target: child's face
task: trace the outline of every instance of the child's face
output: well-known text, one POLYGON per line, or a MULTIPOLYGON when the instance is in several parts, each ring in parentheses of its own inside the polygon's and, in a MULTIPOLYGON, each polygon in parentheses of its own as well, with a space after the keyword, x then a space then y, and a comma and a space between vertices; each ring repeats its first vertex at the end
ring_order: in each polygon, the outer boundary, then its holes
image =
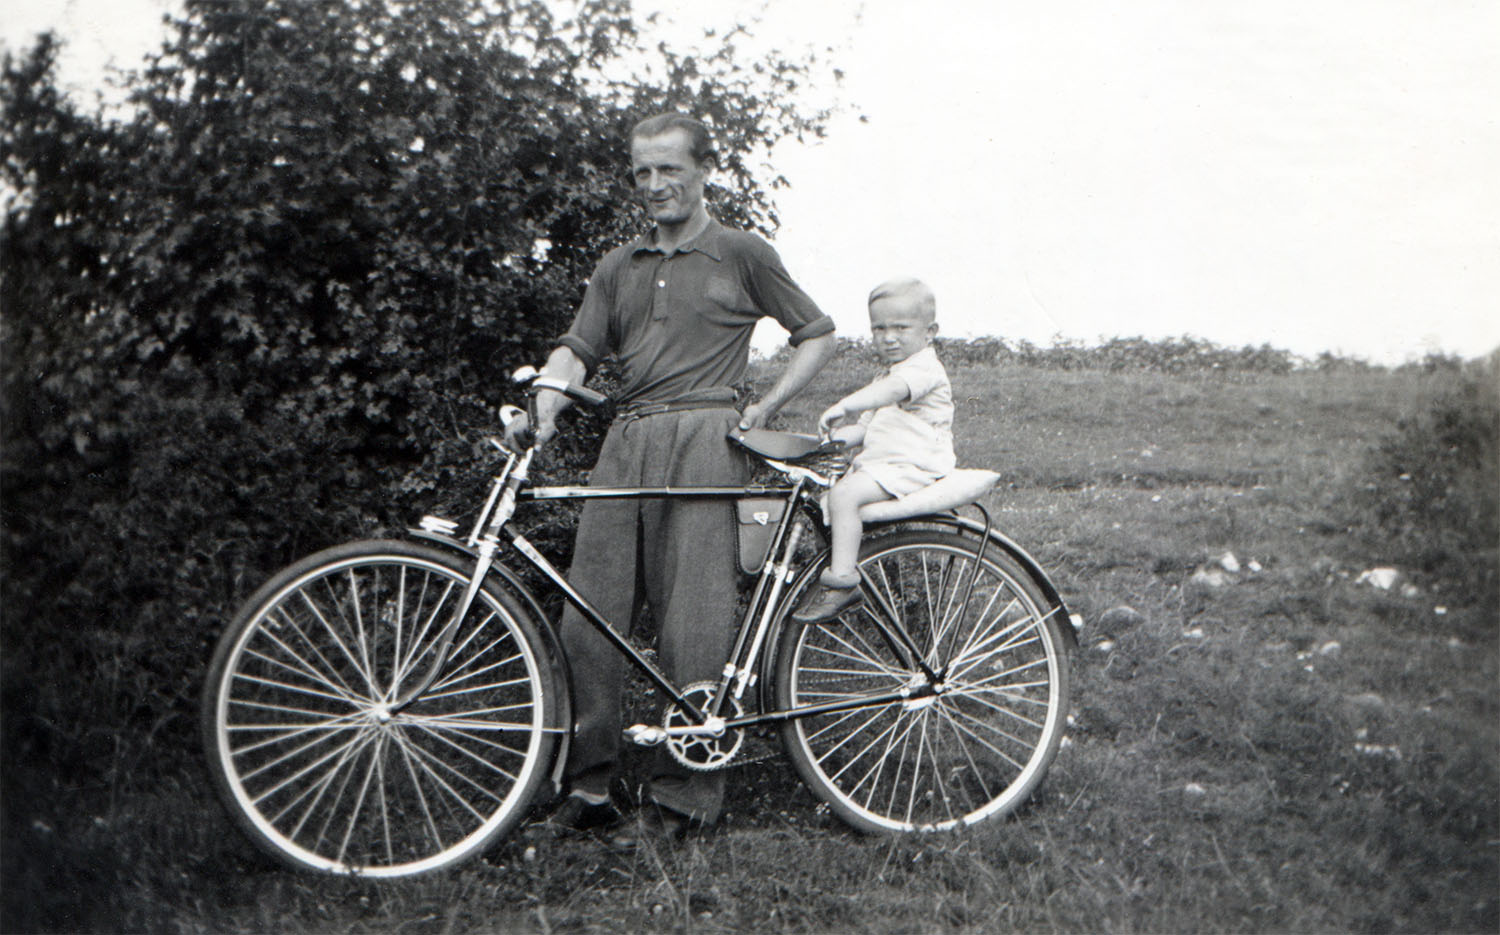
POLYGON ((869 308, 873 341, 877 352, 886 363, 891 364, 904 360, 928 345, 936 332, 937 324, 923 313, 915 300, 905 297, 897 296, 878 299, 869 308))

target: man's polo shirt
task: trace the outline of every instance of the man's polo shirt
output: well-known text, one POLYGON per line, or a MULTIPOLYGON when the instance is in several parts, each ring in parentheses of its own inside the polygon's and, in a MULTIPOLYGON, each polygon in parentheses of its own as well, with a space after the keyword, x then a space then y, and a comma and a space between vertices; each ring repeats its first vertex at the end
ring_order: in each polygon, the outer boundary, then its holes
POLYGON ((571 328, 558 342, 574 351, 592 373, 602 358, 613 352, 625 371, 617 402, 677 400, 697 390, 735 385, 745 378, 753 329, 761 317, 774 317, 789 333, 792 346, 834 331, 834 324, 789 276, 775 250, 757 234, 729 229, 711 219, 707 229, 669 255, 654 244, 654 231, 607 254, 596 267, 571 328))

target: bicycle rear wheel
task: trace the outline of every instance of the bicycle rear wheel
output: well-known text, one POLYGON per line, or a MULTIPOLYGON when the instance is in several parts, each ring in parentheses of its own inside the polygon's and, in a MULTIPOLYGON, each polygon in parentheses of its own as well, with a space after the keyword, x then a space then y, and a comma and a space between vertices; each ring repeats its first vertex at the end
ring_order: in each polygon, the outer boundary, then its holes
MULTIPOLYGON (((828 622, 803 626, 788 620, 777 649, 776 699, 780 708, 840 703, 908 690, 909 698, 786 721, 781 732, 789 756, 807 785, 850 825, 871 832, 932 831, 959 827, 1010 813, 1032 794, 1054 757, 1064 729, 1070 678, 1059 611, 1018 563, 993 544, 979 558, 976 538, 927 530, 900 530, 864 542, 859 565, 883 606, 910 638, 910 644, 941 680, 933 692, 905 641, 886 638, 877 627, 869 601, 828 622)), ((808 574, 784 606, 795 607, 817 578, 808 574)))
POLYGON ((508 595, 482 587, 455 633, 450 656, 431 687, 403 711, 392 711, 392 704, 417 682, 436 653, 437 635, 455 614, 471 572, 460 559, 435 549, 403 542, 355 542, 318 553, 278 573, 244 605, 218 643, 203 701, 202 728, 214 782, 236 821, 269 853, 295 868, 386 877, 427 872, 464 860, 507 832, 524 814, 549 764, 557 736, 548 727, 555 691, 535 622, 508 595))

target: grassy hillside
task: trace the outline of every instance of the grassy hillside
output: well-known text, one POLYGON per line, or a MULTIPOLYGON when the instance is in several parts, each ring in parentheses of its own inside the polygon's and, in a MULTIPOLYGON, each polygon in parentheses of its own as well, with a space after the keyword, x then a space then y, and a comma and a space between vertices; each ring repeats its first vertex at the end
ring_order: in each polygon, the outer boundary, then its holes
MULTIPOLYGON (((953 366, 960 463, 999 469, 1005 481, 986 503, 999 525, 1044 563, 1083 622, 1071 733, 1038 798, 1019 815, 963 835, 891 840, 854 835, 818 807, 765 737, 755 737, 753 761, 730 771, 730 812, 719 831, 677 847, 615 856, 592 842, 515 839, 480 861, 433 879, 379 885, 285 873, 258 860, 211 801, 197 753, 163 734, 87 739, 100 756, 81 764, 67 756, 88 726, 57 724, 56 761, 6 765, 27 775, 6 842, 3 930, 198 931, 978 931, 1494 931, 1500 928, 1500 627, 1493 593, 1444 572, 1403 566, 1404 578, 1388 591, 1359 580, 1363 571, 1402 560, 1359 523, 1358 498, 1384 481, 1370 476, 1370 450, 1452 373, 1360 369, 1167 373, 963 364, 953 366)), ((783 419, 786 427, 809 430, 822 407, 872 375, 871 365, 846 354, 783 419)), ((78 677, 58 671, 34 673, 39 684, 78 677)))

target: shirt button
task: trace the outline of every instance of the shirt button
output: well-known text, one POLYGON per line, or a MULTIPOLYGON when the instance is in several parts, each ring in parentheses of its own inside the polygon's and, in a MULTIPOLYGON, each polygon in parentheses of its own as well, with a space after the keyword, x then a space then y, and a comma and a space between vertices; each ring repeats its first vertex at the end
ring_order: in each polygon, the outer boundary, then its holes
POLYGON ((658 280, 657 285, 664 288, 666 284, 664 280, 658 280))

